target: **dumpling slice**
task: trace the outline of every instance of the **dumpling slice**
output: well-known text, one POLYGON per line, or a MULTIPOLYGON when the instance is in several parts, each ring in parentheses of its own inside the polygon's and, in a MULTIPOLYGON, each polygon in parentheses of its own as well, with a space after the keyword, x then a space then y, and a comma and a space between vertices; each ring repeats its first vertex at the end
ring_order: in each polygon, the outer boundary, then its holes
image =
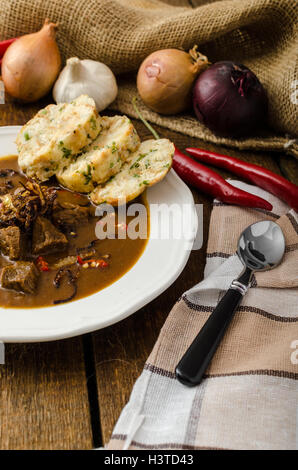
POLYGON ((84 147, 97 137, 102 128, 101 122, 102 118, 98 116, 94 100, 86 95, 82 95, 70 103, 54 105, 50 105, 38 112, 27 124, 23 126, 18 135, 16 141, 19 155, 18 160, 19 166, 27 176, 42 181, 46 180, 56 173, 58 169, 70 163, 72 157, 81 152, 84 147))
POLYGON ((93 203, 98 204, 105 203, 115 205, 132 200, 142 193, 146 188, 159 182, 164 178, 171 167, 174 153, 174 145, 167 139, 162 139, 156 140, 152 139, 143 142, 137 151, 129 157, 122 167, 120 171, 106 183, 95 188, 90 196, 93 203))
POLYGON ((63 186, 74 191, 85 193, 91 192, 97 184, 105 182, 112 176, 119 172, 123 164, 127 159, 140 145, 140 139, 132 123, 128 117, 124 116, 115 116, 113 117, 101 117, 104 124, 104 128, 95 141, 92 142, 76 160, 71 164, 57 173, 57 179, 63 186))

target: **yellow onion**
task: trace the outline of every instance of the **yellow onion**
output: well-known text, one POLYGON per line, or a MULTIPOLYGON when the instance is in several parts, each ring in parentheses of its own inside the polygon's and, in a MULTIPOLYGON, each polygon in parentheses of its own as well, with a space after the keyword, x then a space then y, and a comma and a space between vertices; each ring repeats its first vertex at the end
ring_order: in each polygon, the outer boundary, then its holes
POLYGON ((166 49, 157 51, 151 54, 144 60, 139 69, 137 77, 137 87, 140 95, 145 104, 153 110, 161 114, 175 114, 183 111, 189 107, 191 103, 191 93, 193 84, 199 73, 207 68, 208 64, 208 58, 197 51, 197 45, 187 53, 177 49, 166 49))
POLYGON ((2 63, 2 77, 6 90, 11 96, 24 102, 33 102, 44 96, 49 92, 57 77, 61 67, 61 56, 55 38, 55 32, 58 26, 46 19, 44 25, 41 30, 35 33, 22 36, 8 47, 4 55, 2 63))

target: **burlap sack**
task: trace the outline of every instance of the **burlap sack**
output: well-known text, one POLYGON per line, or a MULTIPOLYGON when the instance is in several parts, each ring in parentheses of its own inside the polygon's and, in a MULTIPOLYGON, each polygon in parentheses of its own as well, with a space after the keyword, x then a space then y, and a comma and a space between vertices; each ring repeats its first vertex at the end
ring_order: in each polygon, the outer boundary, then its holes
MULTIPOLYGON (((272 132, 242 141, 218 138, 200 124, 191 114, 172 117, 162 117, 146 109, 144 113, 151 121, 180 132, 211 141, 242 148, 265 149, 285 151, 298 157, 297 122, 298 83, 297 70, 297 52, 298 48, 297 33, 298 5, 297 0, 224 0, 218 1, 204 0, 42 0, 0 0, 0 40, 38 30, 46 17, 60 23, 58 42, 64 58, 75 56, 100 60, 110 66, 115 73, 135 72, 144 58, 151 52, 162 48, 181 47, 187 50, 195 44, 199 45, 200 51, 208 56, 211 62, 222 60, 235 60, 248 66, 257 74, 267 90, 270 104, 270 124, 272 132)), ((113 107, 130 115, 134 114, 130 101, 135 92, 135 74, 124 80, 117 100, 113 107)))

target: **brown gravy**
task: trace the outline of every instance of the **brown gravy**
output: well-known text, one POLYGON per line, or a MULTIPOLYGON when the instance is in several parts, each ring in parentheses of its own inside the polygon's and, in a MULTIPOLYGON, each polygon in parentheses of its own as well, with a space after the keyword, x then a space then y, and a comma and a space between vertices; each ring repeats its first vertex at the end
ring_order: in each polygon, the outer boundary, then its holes
MULTIPOLYGON (((128 238, 124 239, 107 239, 97 241, 94 246, 96 253, 91 257, 97 259, 105 255, 109 255, 107 268, 80 268, 80 273, 77 282, 77 293, 74 300, 91 295, 106 287, 124 275, 136 262, 142 254, 148 239, 138 239, 133 240, 128 238)), ((48 272, 40 272, 36 294, 26 294, 12 290, 0 288, 0 307, 9 307, 32 308, 54 305, 54 300, 67 298, 71 292, 71 288, 65 280, 58 289, 54 286, 53 281, 58 269, 52 269, 48 272)), ((77 228, 75 236, 64 232, 70 242, 66 251, 43 256, 50 266, 67 256, 77 254, 77 249, 88 246, 96 237, 95 232, 95 226, 99 218, 92 215, 86 224, 77 228)), ((87 196, 70 192, 62 188, 58 192, 58 197, 66 201, 83 205, 90 202, 87 196)), ((9 156, 0 159, 0 169, 13 169, 19 171, 16 156, 9 156)), ((0 254, 0 269, 13 262, 0 254)), ((24 176, 17 174, 6 179, 12 180, 15 185, 21 180, 26 180, 24 176)), ((146 205, 148 217, 150 215, 144 194, 135 201, 146 205)), ((149 237, 149 220, 147 220, 147 232, 149 237)), ((126 224, 133 218, 126 216, 126 224)), ((91 206, 91 212, 94 213, 95 207, 91 206)))

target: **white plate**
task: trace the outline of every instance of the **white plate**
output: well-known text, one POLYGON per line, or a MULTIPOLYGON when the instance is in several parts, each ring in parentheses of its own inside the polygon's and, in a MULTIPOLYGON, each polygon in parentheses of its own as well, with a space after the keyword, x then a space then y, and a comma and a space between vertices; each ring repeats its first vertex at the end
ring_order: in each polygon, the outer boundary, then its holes
MULTIPOLYGON (((0 340, 6 342, 27 342, 46 341, 67 338, 100 329, 117 322, 132 314, 162 293, 176 280, 187 262, 197 229, 197 217, 192 193, 172 169, 163 181, 147 191, 147 197, 149 205, 156 204, 172 205, 172 217, 174 229, 178 229, 182 226, 187 229, 187 237, 167 240, 153 237, 158 226, 161 233, 167 230, 167 215, 165 205, 161 212, 161 218, 153 209, 150 214, 150 238, 142 255, 135 265, 121 278, 101 291, 85 298, 62 305, 50 307, 26 309, 14 308, 0 308, 0 340)), ((14 143, 19 126, 0 127, 0 156, 16 153, 16 148, 14 143)))

